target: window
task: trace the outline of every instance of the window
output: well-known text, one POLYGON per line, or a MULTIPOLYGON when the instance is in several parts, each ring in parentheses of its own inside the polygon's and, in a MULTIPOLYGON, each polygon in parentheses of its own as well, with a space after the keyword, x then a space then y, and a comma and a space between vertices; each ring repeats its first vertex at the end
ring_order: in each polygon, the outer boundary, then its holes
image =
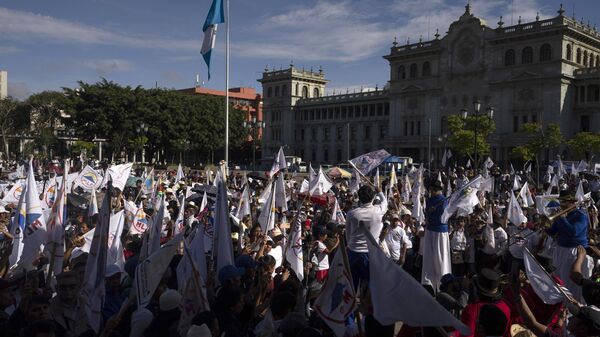
POLYGON ((447 116, 443 116, 440 121, 440 125, 441 133, 443 134, 447 134, 448 130, 448 127, 447 116))
POLYGON ((412 120, 410 123, 410 135, 413 136, 414 134, 414 123, 412 120))
POLYGON ((299 94, 299 85, 300 84, 296 83, 295 88, 295 96, 298 96, 299 94))
POLYGON ((341 139, 342 141, 343 128, 341 127, 337 127, 336 130, 336 140, 340 141, 341 139))
POLYGON ((367 117, 368 111, 368 105, 363 105, 362 108, 362 117, 367 117))
POLYGON ((408 122, 405 121, 404 124, 404 136, 408 136, 408 122))
POLYGON ((587 67, 588 63, 588 52, 586 51, 584 51, 583 56, 583 65, 587 67))
POLYGON ((385 103, 384 106, 384 115, 387 115, 385 116, 389 115, 390 107, 389 103, 385 103))
POLYGON ((387 126, 383 125, 379 127, 379 139, 381 140, 386 138, 387 132, 387 126))
POLYGON ((272 95, 272 87, 269 87, 267 90, 267 97, 271 97, 272 95))
POLYGON ((527 115, 523 115, 522 118, 522 122, 523 124, 528 123, 528 117, 527 115))
POLYGON ((592 101, 596 102, 600 101, 600 87, 597 85, 589 85, 587 89, 587 101, 592 102, 592 101))
POLYGON ((340 108, 338 107, 335 108, 334 117, 335 119, 339 119, 340 117, 340 108))
POLYGON ((417 121, 417 130, 416 134, 419 135, 421 135, 421 122, 419 121, 417 121))
POLYGON ((422 73, 423 77, 426 77, 431 75, 431 67, 430 62, 427 61, 423 63, 422 69, 422 73))
POLYGON ((371 138, 371 133, 370 126, 365 126, 364 131, 365 135, 365 139, 367 140, 371 138))
POLYGON ((350 129, 350 136, 351 140, 356 140, 356 127, 354 126, 353 125, 350 129))
POLYGON ((342 107, 341 112, 341 118, 344 119, 346 118, 347 107, 342 107))
POLYGON ((308 98, 308 88, 307 86, 303 86, 302 89, 302 98, 308 98))
POLYGON ((300 140, 303 141, 305 140, 305 131, 302 127, 302 129, 300 129, 300 140))
POLYGON ((537 113, 536 115, 535 113, 531 115, 531 119, 532 123, 537 123, 537 113))
POLYGON ((513 132, 515 133, 519 131, 519 120, 518 116, 513 116, 513 132))
POLYGON ((594 54, 592 53, 590 53, 589 61, 589 65, 590 69, 592 67, 594 67, 594 54))
POLYGON ((581 86, 580 88, 579 86, 579 91, 580 95, 579 100, 581 102, 585 102, 585 92, 586 94, 585 86, 581 86))
POLYGON ((505 52, 505 56, 504 61, 505 66, 510 66, 515 64, 515 51, 512 49, 510 49, 505 52))
POLYGON ((348 118, 353 118, 354 106, 350 106, 349 108, 348 106, 348 118))
POLYGON ((329 127, 325 127, 323 130, 323 140, 325 141, 329 141, 329 135, 330 131, 329 127))
POLYGON ((328 111, 328 119, 333 119, 333 108, 329 108, 327 109, 328 111))
POLYGON ((286 96, 287 94, 287 85, 283 85, 281 90, 281 94, 282 96, 286 96))
POLYGON ((338 163, 342 161, 342 151, 341 149, 337 149, 336 158, 337 156, 336 160, 338 163))
POLYGON ((576 55, 576 62, 579 64, 581 64, 582 59, 582 55, 581 50, 580 48, 577 48, 576 55))
POLYGON ((533 51, 532 47, 526 47, 522 50, 521 63, 524 64, 529 64, 533 62, 533 51))
POLYGON ((569 61, 573 60, 572 59, 572 48, 570 44, 567 44, 566 49, 566 59, 569 61))
POLYGON ((551 44, 543 44, 540 49, 540 56, 539 58, 541 62, 546 61, 550 61, 552 57, 552 49, 550 45, 551 44))
POLYGON ((582 116, 580 116, 580 131, 583 132, 590 132, 590 116, 586 115, 582 116))
POLYGON ((320 92, 318 88, 314 88, 313 93, 313 97, 316 98, 320 97, 320 92))
POLYGON ((398 80, 402 80, 406 79, 406 71, 404 66, 402 65, 398 67, 397 78, 398 80))
POLYGON ((275 92, 274 96, 276 97, 279 96, 280 90, 279 86, 276 86, 275 88, 275 92))
POLYGON ((410 78, 412 79, 417 78, 418 74, 418 68, 416 64, 412 64, 410 67, 410 78))
POLYGON ((311 131, 311 139, 312 141, 316 141, 317 135, 317 130, 316 128, 312 128, 311 131))
POLYGON ((377 105, 377 116, 382 116, 383 114, 383 105, 384 104, 380 103, 378 104, 377 105))
POLYGON ((376 110, 376 106, 375 104, 371 104, 370 106, 369 104, 369 116, 373 117, 374 115, 375 117, 376 110))

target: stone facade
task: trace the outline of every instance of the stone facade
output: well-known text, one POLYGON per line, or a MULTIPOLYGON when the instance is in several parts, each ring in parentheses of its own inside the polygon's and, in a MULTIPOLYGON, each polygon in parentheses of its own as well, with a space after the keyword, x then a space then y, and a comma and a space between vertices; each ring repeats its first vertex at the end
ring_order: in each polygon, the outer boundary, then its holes
MULTIPOLYGON (((527 140, 519 131, 521 125, 529 122, 558 123, 567 138, 580 131, 600 131, 600 34, 592 27, 565 16, 561 7, 556 17, 505 27, 501 17, 496 27, 492 28, 471 12, 471 7, 467 5, 464 14, 450 26, 446 35, 442 37, 436 33, 434 40, 399 45, 395 40, 388 55, 382 56, 390 63, 390 77, 385 89, 369 93, 352 94, 318 97, 297 95, 290 97, 265 95, 264 104, 267 128, 263 144, 263 157, 271 157, 281 144, 289 147, 286 153, 298 155, 309 161, 332 164, 382 146, 395 155, 410 156, 419 161, 427 161, 428 145, 431 135, 432 161, 440 161, 448 132, 446 118, 464 109, 473 112, 473 101, 480 100, 483 110, 493 105, 496 131, 489 139, 492 146, 491 158, 503 163, 509 160, 512 148, 527 140), (350 108, 360 107, 360 118, 347 114, 350 108), (345 126, 347 131, 339 138, 338 131, 345 126)), ((264 71, 261 81, 264 91, 275 85, 293 87, 303 81, 295 76, 296 71, 294 67, 281 71, 264 71)), ((316 85, 322 93, 327 82, 321 72, 308 74, 312 85, 316 85)), ((553 158, 555 154, 545 153, 544 159, 553 158)))

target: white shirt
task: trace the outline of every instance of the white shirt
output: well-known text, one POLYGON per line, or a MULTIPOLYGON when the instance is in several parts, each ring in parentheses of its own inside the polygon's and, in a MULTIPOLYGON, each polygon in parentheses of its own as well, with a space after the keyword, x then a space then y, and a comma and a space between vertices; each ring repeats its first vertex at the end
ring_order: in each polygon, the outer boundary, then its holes
POLYGON ((317 260, 316 271, 327 270, 329 269, 329 264, 328 255, 325 253, 326 247, 321 241, 317 241, 317 255, 316 253, 317 260))
POLYGON ((452 235, 451 244, 451 249, 454 251, 465 251, 466 249, 467 241, 463 229, 459 229, 455 231, 454 231, 452 235))
POLYGON ((347 217, 347 228, 346 235, 348 248, 355 252, 364 253, 368 252, 367 238, 362 230, 359 226, 359 222, 363 222, 366 229, 370 232, 373 237, 377 240, 383 226, 382 219, 388 209, 387 199, 383 193, 378 193, 377 198, 382 202, 376 206, 371 203, 362 205, 348 212, 347 217))
POLYGON ((385 238, 388 248, 390 252, 390 256, 394 261, 399 259, 402 248, 407 246, 410 241, 407 236, 405 230, 399 226, 395 227, 397 228, 390 227, 388 233, 385 238))

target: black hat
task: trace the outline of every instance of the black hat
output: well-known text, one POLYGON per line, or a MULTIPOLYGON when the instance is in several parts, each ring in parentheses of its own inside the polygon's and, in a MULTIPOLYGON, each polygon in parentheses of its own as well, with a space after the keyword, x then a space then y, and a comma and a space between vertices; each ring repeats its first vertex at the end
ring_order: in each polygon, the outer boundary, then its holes
POLYGON ((501 275, 495 271, 487 268, 483 268, 477 276, 474 281, 475 286, 480 294, 489 297, 496 297, 500 295, 500 283, 501 275))
POLYGON ((561 190, 559 195, 559 199, 562 201, 577 201, 577 198, 568 190, 561 190))
POLYGON ((429 188, 435 190, 443 190, 443 187, 442 182, 438 181, 440 180, 436 180, 431 183, 430 182, 429 188))

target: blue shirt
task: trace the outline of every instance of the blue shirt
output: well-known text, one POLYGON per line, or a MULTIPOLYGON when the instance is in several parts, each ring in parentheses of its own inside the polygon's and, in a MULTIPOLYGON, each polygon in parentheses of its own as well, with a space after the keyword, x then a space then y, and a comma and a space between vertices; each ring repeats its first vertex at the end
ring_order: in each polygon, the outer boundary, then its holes
POLYGON ((580 246, 587 247, 588 245, 587 235, 589 219, 586 213, 582 209, 577 209, 569 213, 568 213, 566 217, 559 217, 547 231, 549 235, 553 236, 556 235, 557 246, 570 248, 580 246))
POLYGON ((445 208, 447 207, 448 201, 443 195, 434 195, 436 196, 429 197, 426 202, 427 207, 425 211, 425 215, 427 223, 426 229, 431 231, 438 232, 448 232, 448 225, 441 222, 441 217, 443 213, 445 208))

